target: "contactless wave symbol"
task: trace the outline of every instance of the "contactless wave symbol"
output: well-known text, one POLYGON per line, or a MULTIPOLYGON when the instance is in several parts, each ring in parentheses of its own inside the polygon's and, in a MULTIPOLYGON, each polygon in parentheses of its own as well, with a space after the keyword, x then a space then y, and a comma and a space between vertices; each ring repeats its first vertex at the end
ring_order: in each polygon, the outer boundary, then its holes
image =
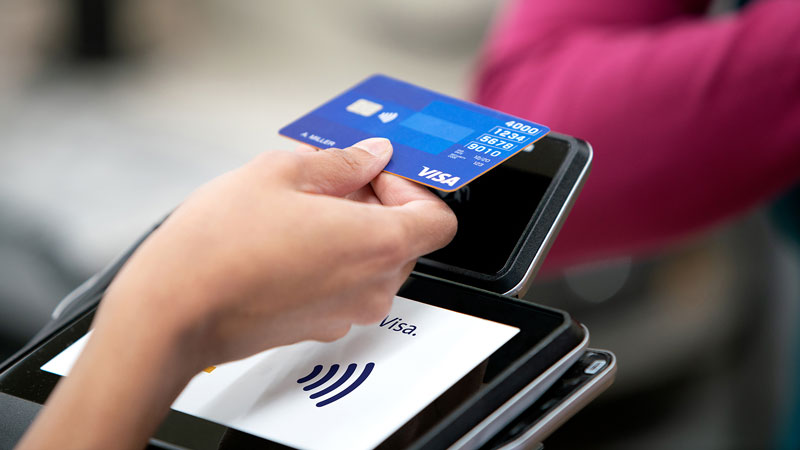
POLYGON ((383 123, 387 123, 392 121, 398 117, 398 113, 396 112, 383 112, 378 115, 378 117, 383 123))
MULTIPOLYGON (((344 397, 349 394, 362 384, 368 377, 375 366, 375 362, 369 362, 363 368, 360 374, 351 384, 340 391, 324 400, 315 404, 318 408, 334 402, 344 397)), ((358 364, 352 363, 347 366, 344 372, 338 379, 328 386, 310 395, 309 399, 316 399, 322 397, 331 393, 346 383, 353 375, 356 371, 358 364)), ((339 370, 339 364, 333 364, 323 376, 317 380, 303 388, 304 391, 312 391, 321 387, 335 376, 339 370)), ((297 380, 297 384, 302 384, 307 383, 315 379, 323 371, 323 365, 316 365, 309 374, 297 380)))

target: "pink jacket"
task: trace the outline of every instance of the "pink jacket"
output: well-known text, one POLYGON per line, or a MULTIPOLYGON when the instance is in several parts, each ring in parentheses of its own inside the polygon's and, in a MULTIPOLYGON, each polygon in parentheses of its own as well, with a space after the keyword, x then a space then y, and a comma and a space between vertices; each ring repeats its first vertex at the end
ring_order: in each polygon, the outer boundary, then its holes
POLYGON ((595 147, 594 167, 587 183, 548 258, 548 269, 582 262, 651 251, 745 211, 785 190, 800 179, 800 0, 764 0, 737 13, 708 19, 704 14, 709 2, 704 0, 512 0, 497 22, 482 58, 476 88, 479 103, 549 125, 552 129, 586 139, 595 147))

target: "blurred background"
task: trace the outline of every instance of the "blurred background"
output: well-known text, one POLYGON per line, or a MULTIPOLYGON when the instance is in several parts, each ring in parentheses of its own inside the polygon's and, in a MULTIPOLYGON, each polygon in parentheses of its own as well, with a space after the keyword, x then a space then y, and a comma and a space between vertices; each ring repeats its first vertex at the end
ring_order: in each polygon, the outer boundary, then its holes
MULTIPOLYGON (((293 144, 277 135, 277 129, 364 77, 378 71, 462 98, 468 98, 478 54, 499 0, 312 1, 60 0, 0 0, 0 360, 14 352, 48 320, 50 313, 62 297, 132 243, 134 239, 173 208, 198 185, 268 149, 289 149, 293 144)), ((593 346, 613 350, 620 360, 616 385, 547 441, 547 448, 698 448, 707 449, 787 447, 794 422, 799 294, 797 248, 781 229, 772 204, 752 214, 645 259, 626 258, 570 269, 564 275, 538 282, 526 299, 566 309, 591 329, 593 346)), ((723 11, 732 5, 717 1, 713 11, 723 11)))

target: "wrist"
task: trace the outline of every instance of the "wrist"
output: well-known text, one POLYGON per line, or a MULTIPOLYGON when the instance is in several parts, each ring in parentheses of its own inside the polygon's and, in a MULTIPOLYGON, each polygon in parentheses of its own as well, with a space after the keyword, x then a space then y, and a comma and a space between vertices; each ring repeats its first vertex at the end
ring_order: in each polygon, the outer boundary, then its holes
POLYGON ((197 344, 201 331, 191 316, 192 311, 187 311, 179 306, 180 301, 169 293, 150 290, 128 289, 115 283, 109 289, 101 304, 93 324, 94 334, 108 346, 119 351, 125 349, 132 363, 155 365, 166 371, 165 374, 179 381, 187 382, 193 376, 207 366, 197 344))
POLYGON ((142 448, 168 412, 170 405, 194 375, 198 364, 187 350, 187 340, 174 325, 166 325, 166 317, 155 318, 129 306, 132 302, 113 294, 104 301, 95 319, 92 337, 67 377, 60 382, 23 442, 22 448, 57 448, 66 443, 72 448, 96 449, 107 448, 142 448))

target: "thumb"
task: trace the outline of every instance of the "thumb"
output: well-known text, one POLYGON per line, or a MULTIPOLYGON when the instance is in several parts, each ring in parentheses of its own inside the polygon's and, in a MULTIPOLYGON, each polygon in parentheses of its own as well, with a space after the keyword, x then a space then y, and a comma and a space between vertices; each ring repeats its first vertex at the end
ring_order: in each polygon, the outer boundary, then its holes
POLYGON ((382 138, 370 138, 359 142, 350 147, 343 149, 333 148, 311 153, 303 153, 299 155, 302 159, 301 190, 328 195, 344 196, 366 185, 378 175, 388 163, 392 154, 392 146, 389 140, 382 138))

